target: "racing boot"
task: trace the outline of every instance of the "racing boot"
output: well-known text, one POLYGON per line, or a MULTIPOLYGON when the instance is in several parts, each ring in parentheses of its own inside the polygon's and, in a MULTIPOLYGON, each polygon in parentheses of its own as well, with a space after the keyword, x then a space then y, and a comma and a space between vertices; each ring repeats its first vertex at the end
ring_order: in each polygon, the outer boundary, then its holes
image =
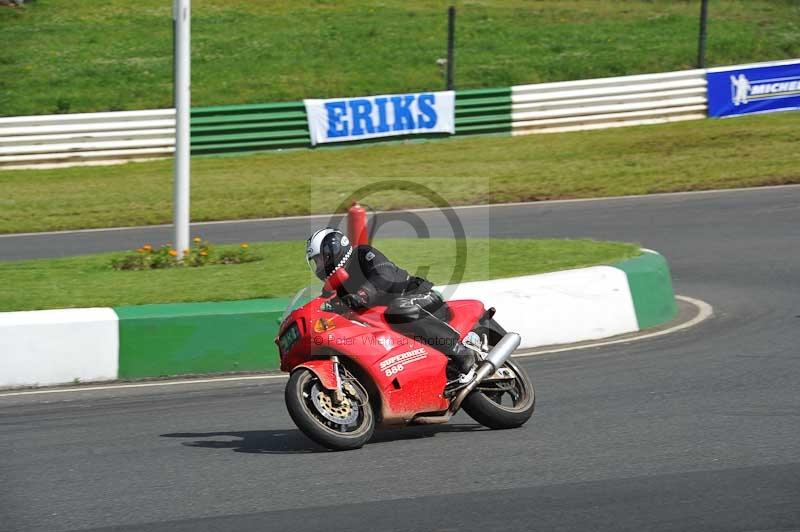
POLYGON ((447 367, 447 375, 448 381, 445 387, 445 396, 451 397, 459 390, 470 383, 475 378, 476 372, 475 370, 477 357, 471 349, 459 342, 449 349, 448 357, 449 361, 447 367))
POLYGON ((453 369, 464 375, 468 374, 475 364, 476 360, 475 352, 461 343, 457 341, 450 353, 453 369))

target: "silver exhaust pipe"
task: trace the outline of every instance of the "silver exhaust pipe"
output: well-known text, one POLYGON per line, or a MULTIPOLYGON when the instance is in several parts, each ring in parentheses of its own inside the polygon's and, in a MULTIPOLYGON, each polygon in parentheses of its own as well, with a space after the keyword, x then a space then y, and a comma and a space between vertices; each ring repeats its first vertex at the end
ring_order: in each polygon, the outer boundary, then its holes
POLYGON ((505 335, 490 351, 487 355, 484 361, 491 363, 495 371, 501 367, 502 367, 511 355, 519 346, 521 342, 521 338, 519 334, 511 332, 505 335))
POLYGON ((452 415, 459 409, 462 402, 484 379, 492 374, 505 364, 512 354, 519 346, 521 342, 521 338, 519 334, 511 332, 505 335, 490 351, 476 372, 475 378, 464 388, 459 393, 451 405, 449 411, 452 415))

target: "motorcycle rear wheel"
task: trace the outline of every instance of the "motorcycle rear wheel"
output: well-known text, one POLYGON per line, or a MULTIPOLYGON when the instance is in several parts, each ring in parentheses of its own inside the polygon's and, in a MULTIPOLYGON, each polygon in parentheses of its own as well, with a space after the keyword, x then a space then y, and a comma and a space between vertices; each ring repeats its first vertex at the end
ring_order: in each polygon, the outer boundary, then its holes
POLYGON ((533 414, 535 406, 535 392, 532 382, 525 371, 512 361, 508 360, 503 367, 510 369, 514 373, 515 378, 510 385, 490 382, 480 384, 477 389, 467 396, 462 404, 462 409, 473 419, 482 425, 492 429, 507 429, 519 427, 529 420, 533 414))
POLYGON ((332 404, 333 392, 322 387, 320 380, 313 372, 302 367, 291 374, 285 390, 285 400, 290 417, 301 431, 312 440, 332 450, 348 450, 360 448, 371 438, 375 427, 375 420, 371 406, 368 400, 355 385, 350 391, 345 390, 345 402, 339 405, 332 404))

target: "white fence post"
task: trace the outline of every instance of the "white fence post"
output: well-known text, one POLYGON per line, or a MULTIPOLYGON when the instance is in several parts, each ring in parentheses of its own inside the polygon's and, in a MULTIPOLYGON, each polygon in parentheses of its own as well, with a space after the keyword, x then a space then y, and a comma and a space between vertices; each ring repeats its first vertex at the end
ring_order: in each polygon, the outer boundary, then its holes
POLYGON ((175 91, 176 120, 173 209, 175 249, 179 260, 183 258, 184 250, 189 247, 190 195, 190 69, 191 62, 190 51, 190 0, 174 0, 176 37, 175 56, 175 91))

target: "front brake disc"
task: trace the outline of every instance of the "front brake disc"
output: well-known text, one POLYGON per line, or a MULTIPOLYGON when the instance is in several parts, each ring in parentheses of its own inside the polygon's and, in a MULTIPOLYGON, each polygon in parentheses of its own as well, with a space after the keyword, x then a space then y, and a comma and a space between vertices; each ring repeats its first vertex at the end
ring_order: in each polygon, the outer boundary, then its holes
POLYGON ((314 405, 319 413, 326 419, 337 424, 344 425, 349 425, 356 421, 359 411, 359 406, 348 397, 346 395, 342 402, 337 405, 334 403, 329 391, 321 389, 317 383, 314 383, 310 391, 310 396, 314 405))

